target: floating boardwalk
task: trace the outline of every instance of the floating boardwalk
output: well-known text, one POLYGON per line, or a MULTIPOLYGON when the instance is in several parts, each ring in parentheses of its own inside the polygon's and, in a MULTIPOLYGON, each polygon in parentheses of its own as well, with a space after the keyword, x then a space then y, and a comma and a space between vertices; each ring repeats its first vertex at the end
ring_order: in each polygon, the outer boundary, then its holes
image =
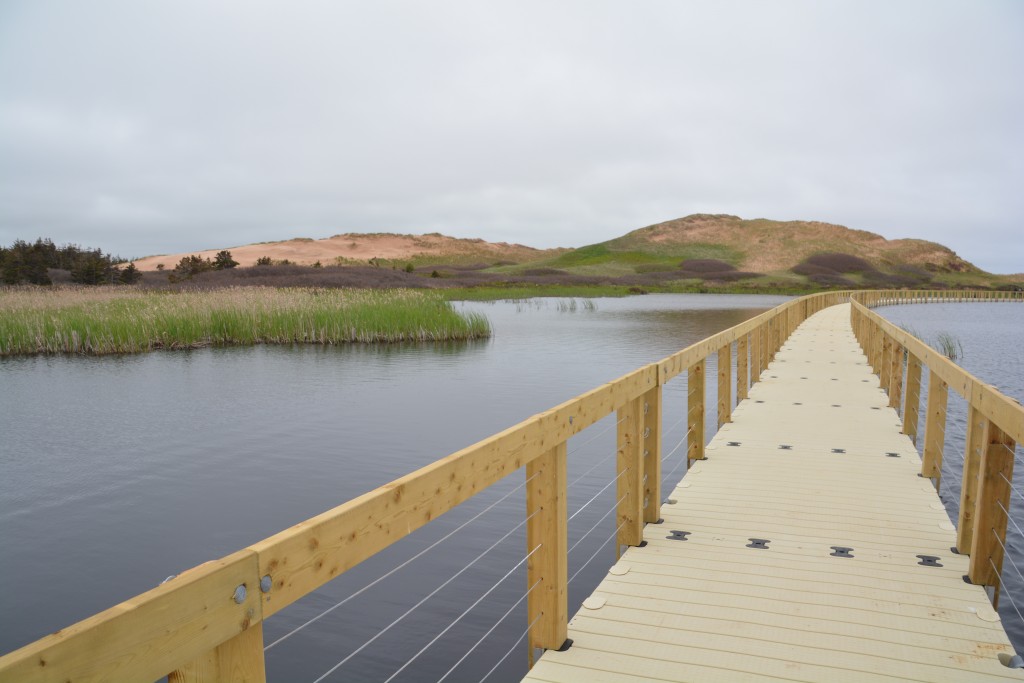
MULTIPOLYGON (((505 580, 525 567, 525 593, 465 649, 451 655, 450 675, 508 617, 526 628, 490 671, 496 671, 524 641, 529 653, 545 651, 524 680, 540 682, 699 681, 1024 681, 1023 671, 993 606, 1003 596, 1018 608, 1002 580, 1004 560, 1024 579, 1006 548, 1011 495, 1024 496, 1012 483, 1016 444, 1024 441, 1024 407, 870 310, 871 306, 956 301, 1023 302, 1023 292, 862 291, 821 293, 794 299, 622 376, 223 558, 196 567, 104 611, 0 657, 0 683, 147 682, 167 676, 170 683, 264 683, 266 650, 306 628, 362 592, 362 588, 267 645, 262 622, 510 475, 526 480, 437 541, 373 581, 382 581, 449 538, 454 545, 466 526, 516 492, 525 497, 525 517, 483 554, 525 526, 526 553, 483 594, 453 596, 461 615, 405 648, 417 654, 373 652, 413 680, 428 680, 428 672, 407 668, 505 580), (568 602, 569 528, 568 441, 613 416, 617 447, 596 464, 615 458, 615 505, 598 522, 615 512, 615 542, 628 548, 571 621, 568 602), (946 443, 947 396, 952 392, 964 399, 968 415, 962 443, 961 495, 955 530, 937 494, 946 443), (667 416, 675 425, 663 430, 663 388, 685 375, 687 414, 667 416), (691 468, 673 492, 663 496, 661 464, 684 446, 691 468), (705 407, 717 406, 718 434, 706 445, 705 407), (685 422, 686 434, 671 450, 662 446, 667 434, 685 422), (705 382, 710 358, 716 358, 717 382, 705 382)), ((476 563, 482 555, 463 567, 454 566, 445 582, 315 680, 363 680, 367 675, 340 668, 476 563)))
POLYGON ((795 330, 723 427, 662 506, 663 522, 644 527, 645 546, 629 548, 569 623, 570 649, 545 652, 524 681, 653 681, 969 681, 1022 680, 1021 671, 1001 664, 1014 652, 983 587, 965 583, 969 559, 952 551, 958 538, 931 481, 920 476, 921 460, 853 334, 849 304, 818 311, 795 330))

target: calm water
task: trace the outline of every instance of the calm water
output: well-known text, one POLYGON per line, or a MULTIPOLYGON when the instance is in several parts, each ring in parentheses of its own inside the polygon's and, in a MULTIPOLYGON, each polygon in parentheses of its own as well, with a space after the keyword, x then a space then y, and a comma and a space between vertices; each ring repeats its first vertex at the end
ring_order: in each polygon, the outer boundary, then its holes
MULTIPOLYGON (((0 361, 0 524, 5 551, 0 596, 0 651, 8 651, 159 584, 166 576, 234 551, 612 379, 780 303, 784 297, 651 295, 624 299, 597 299, 595 309, 560 310, 559 300, 458 305, 484 312, 494 324, 494 338, 483 342, 434 345, 215 349, 109 358, 26 358, 0 361)), ((324 680, 385 680, 524 558, 526 537, 514 527, 524 519, 524 494, 519 490, 450 541, 267 652, 268 675, 275 680, 314 681, 511 530, 511 535, 427 603, 324 680)), ((522 474, 513 476, 266 622, 268 645, 428 545, 523 482, 522 474)), ((525 574, 519 568, 395 680, 438 680, 526 591, 525 574)), ((612 563, 614 486, 585 507, 570 523, 570 545, 588 534, 570 555, 570 604, 579 605, 612 563)), ((569 512, 582 508, 614 475, 614 424, 609 418, 570 441, 570 483, 598 466, 570 489, 569 512)), ((510 649, 527 624, 521 604, 447 679, 479 681, 510 649)), ((526 648, 518 646, 489 680, 516 680, 525 670, 526 648)), ((667 388, 664 424, 669 428, 685 412, 684 383, 667 388)), ((665 464, 666 479, 679 477, 685 448, 665 464)), ((679 441, 683 430, 678 428, 665 439, 679 441)))
MULTIPOLYGON (((0 652, 5 652, 156 585, 171 574, 239 549, 596 386, 782 302, 780 297, 652 295, 625 299, 596 299, 596 310, 562 311, 556 299, 524 303, 458 304, 487 314, 495 329, 494 339, 476 343, 394 346, 254 348, 159 353, 119 358, 31 358, 0 361, 0 530, 5 550, 0 598, 0 652)), ((402 681, 438 680, 525 593, 525 574, 514 566, 525 556, 523 491, 517 491, 450 540, 266 653, 271 680, 315 681, 511 531, 509 536, 415 612, 326 677, 326 681, 387 679, 491 587, 498 588, 395 678, 402 681)), ((614 423, 608 418, 569 443, 569 513, 582 509, 570 523, 570 576, 570 607, 589 595, 612 561, 614 489, 599 493, 614 475, 614 423)), ((959 336, 965 348, 964 366, 1019 397, 1024 395, 1018 341, 1024 326, 1024 306, 959 305, 892 307, 880 311, 928 336, 926 319, 959 336)), ((268 645, 420 551, 523 482, 516 474, 266 622, 268 645)), ((509 651, 527 626, 522 604, 452 674, 448 681, 478 681, 509 651)), ((677 379, 665 389, 666 452, 684 436, 676 421, 685 413, 685 384, 677 379)), ((518 680, 526 666, 526 646, 517 646, 488 680, 518 680)), ((664 464, 665 480, 678 481, 684 448, 664 464)))

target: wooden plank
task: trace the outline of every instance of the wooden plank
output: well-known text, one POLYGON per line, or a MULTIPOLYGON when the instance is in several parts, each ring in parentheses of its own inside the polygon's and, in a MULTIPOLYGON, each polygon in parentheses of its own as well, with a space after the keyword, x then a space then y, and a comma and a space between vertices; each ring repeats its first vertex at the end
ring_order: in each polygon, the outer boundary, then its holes
POLYGON ((718 428, 731 421, 732 400, 731 361, 731 345, 726 345, 719 349, 717 357, 718 375, 717 400, 717 410, 718 428))
POLYGON ((617 443, 617 470, 616 485, 618 545, 635 546, 642 542, 644 477, 643 464, 644 460, 643 451, 644 444, 643 433, 643 397, 630 402, 618 410, 617 443))
POLYGON ((934 371, 930 369, 926 413, 925 443, 923 453, 921 475, 925 477, 932 479, 938 490, 941 479, 945 434, 947 397, 948 393, 946 382, 939 377, 934 371))
POLYGON ((158 587, 0 658, 0 680, 19 683, 117 681, 154 681, 179 667, 199 659, 207 653, 258 625, 262 619, 257 558, 255 552, 244 550, 190 570, 158 587), (237 604, 233 597, 240 584, 246 587, 244 600, 237 604))
POLYGON ((262 623, 257 623, 198 659, 169 674, 167 683, 263 683, 266 679, 262 623))
POLYGON ((903 427, 902 432, 910 438, 915 445, 917 441, 920 404, 921 376, 922 366, 920 360, 908 352, 907 367, 907 377, 905 399, 903 410, 903 427))
POLYGON ((904 348, 897 343, 893 343, 890 359, 890 394, 889 407, 896 408, 900 406, 902 397, 902 388, 904 379, 903 364, 904 348))
POLYGON ((996 602, 998 598, 1004 555, 1013 472, 1015 443, 999 428, 987 420, 981 441, 982 449, 979 467, 976 514, 971 548, 969 577, 972 583, 995 587, 996 602))
POLYGON ((737 342, 737 369, 736 388, 737 402, 741 402, 747 398, 750 384, 749 377, 749 362, 748 335, 743 335, 737 342))
POLYGON ((656 386, 659 368, 652 364, 547 411, 322 514, 307 520, 251 546, 259 555, 261 575, 271 575, 274 588, 264 596, 264 615, 269 616, 483 490, 568 438, 656 386))
POLYGON ((961 553, 969 554, 972 546, 975 524, 980 466, 984 442, 987 432, 987 421, 975 407, 969 405, 965 447, 965 455, 962 472, 961 495, 957 528, 957 548, 961 553))
POLYGON ((690 464, 697 460, 705 459, 705 439, 704 435, 705 425, 705 374, 706 362, 702 359, 689 368, 687 374, 688 382, 687 421, 688 425, 687 450, 687 456, 690 464))
POLYGON ((527 562, 527 586, 528 590, 527 623, 532 624, 529 635, 530 652, 532 657, 533 648, 556 649, 561 648, 567 639, 568 617, 567 588, 567 503, 566 446, 563 442, 532 461, 526 466, 527 553, 532 553, 527 562))
POLYGON ((643 395, 644 419, 643 423, 644 445, 643 469, 644 474, 643 517, 645 523, 656 523, 660 520, 662 495, 661 488, 662 473, 661 469, 662 457, 662 388, 660 384, 643 395))

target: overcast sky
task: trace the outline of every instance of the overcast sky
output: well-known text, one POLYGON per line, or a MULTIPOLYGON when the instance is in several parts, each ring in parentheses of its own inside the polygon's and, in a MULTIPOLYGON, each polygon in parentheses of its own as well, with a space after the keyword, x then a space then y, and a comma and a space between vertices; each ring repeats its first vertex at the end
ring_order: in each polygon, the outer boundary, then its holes
POLYGON ((695 2, 671 1, 420 2, 0 0, 0 244, 42 236, 104 249, 128 257, 353 231, 433 232, 544 247, 592 244, 643 226, 697 212, 735 214, 745 218, 822 220, 896 237, 919 237, 943 243, 992 272, 1024 272, 1024 1, 695 2))

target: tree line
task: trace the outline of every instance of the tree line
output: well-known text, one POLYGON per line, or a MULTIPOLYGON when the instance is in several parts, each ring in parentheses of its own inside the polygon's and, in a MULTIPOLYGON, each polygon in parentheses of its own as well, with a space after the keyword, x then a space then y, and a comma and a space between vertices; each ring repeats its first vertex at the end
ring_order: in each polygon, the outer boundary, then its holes
POLYGON ((73 244, 57 245, 49 238, 39 238, 33 243, 18 239, 10 247, 0 246, 0 279, 4 284, 13 285, 25 283, 43 285, 53 284, 48 270, 53 269, 68 271, 73 282, 91 285, 110 283, 122 283, 131 284, 141 279, 141 273, 131 264, 121 267, 126 261, 101 250, 88 248, 73 244))
MULTIPOLYGON (((56 245, 50 238, 39 238, 33 243, 18 239, 9 247, 0 245, 0 283, 8 285, 28 284, 49 285, 53 283, 50 273, 50 269, 68 271, 72 282, 87 285, 114 284, 134 284, 142 280, 142 274, 135 265, 120 257, 105 253, 100 249, 87 248, 74 244, 56 245)), ((229 251, 220 251, 213 260, 194 255, 182 258, 172 271, 168 272, 168 279, 173 282, 189 279, 203 272, 233 268, 238 265, 229 251)))

